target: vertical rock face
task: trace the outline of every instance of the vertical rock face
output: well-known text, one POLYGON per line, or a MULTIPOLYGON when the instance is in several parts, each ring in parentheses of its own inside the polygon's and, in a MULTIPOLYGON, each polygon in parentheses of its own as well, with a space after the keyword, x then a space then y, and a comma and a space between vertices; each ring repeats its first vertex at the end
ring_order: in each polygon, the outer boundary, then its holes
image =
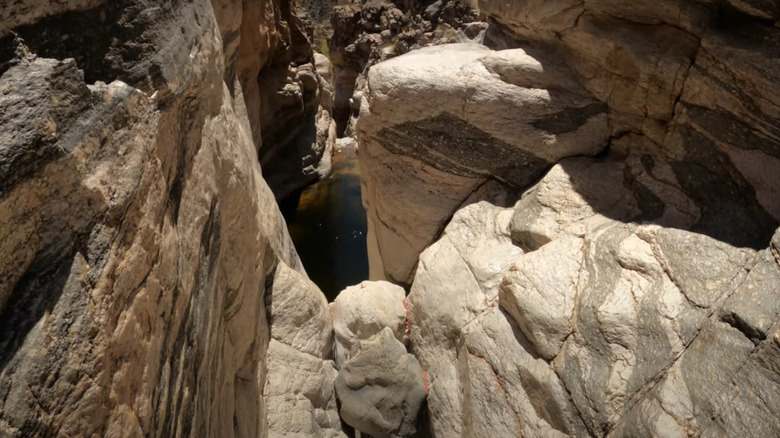
POLYGON ((265 178, 278 200, 282 199, 291 193, 312 183, 330 172, 330 157, 335 139, 335 124, 331 120, 332 94, 330 83, 323 77, 330 74, 330 67, 322 58, 316 59, 312 48, 313 34, 312 24, 303 10, 293 8, 289 1, 279 2, 278 19, 282 24, 277 24, 278 40, 267 64, 255 79, 259 87, 258 105, 259 111, 256 140, 265 178))
POLYGON ((0 6, 0 277, 0 436, 259 436, 270 431, 340 435, 333 388, 335 374, 330 357, 331 324, 324 298, 305 278, 272 194, 261 175, 256 148, 260 125, 260 71, 281 50, 275 33, 288 26, 282 15, 290 10, 287 2, 246 2, 232 1, 152 2, 125 0, 113 2, 7 2, 0 6), (292 339, 274 310, 292 290, 303 295, 304 308, 320 316, 306 332, 317 334, 305 342, 292 339), (309 373, 300 377, 309 404, 296 403, 296 424, 282 421, 278 394, 288 394, 281 372, 293 362, 309 373), (266 312, 281 325, 269 328, 266 312), (25 42, 14 41, 12 27, 25 42))

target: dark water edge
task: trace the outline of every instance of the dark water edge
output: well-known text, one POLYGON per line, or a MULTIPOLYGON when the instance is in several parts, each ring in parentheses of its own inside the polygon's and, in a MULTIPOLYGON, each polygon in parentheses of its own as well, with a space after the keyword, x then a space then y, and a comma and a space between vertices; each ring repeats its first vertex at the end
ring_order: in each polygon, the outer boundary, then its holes
POLYGON ((331 302, 344 287, 359 283, 368 278, 368 266, 366 242, 366 215, 362 205, 357 158, 354 150, 346 148, 334 153, 332 160, 333 171, 331 176, 280 202, 280 206, 285 217, 291 237, 308 275, 320 288, 331 302))

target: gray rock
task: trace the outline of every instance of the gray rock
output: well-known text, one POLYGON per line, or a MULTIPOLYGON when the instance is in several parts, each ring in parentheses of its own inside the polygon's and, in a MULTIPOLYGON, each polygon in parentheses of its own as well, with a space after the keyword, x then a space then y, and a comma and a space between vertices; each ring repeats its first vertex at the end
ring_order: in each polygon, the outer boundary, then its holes
POLYGON ((426 396, 426 383, 423 378, 423 371, 415 357, 406 353, 406 349, 395 337, 390 328, 386 328, 368 340, 360 341, 354 355, 341 368, 335 381, 335 389, 341 404, 340 415, 345 422, 356 429, 377 438, 394 437, 410 437, 416 432, 418 414, 426 396))

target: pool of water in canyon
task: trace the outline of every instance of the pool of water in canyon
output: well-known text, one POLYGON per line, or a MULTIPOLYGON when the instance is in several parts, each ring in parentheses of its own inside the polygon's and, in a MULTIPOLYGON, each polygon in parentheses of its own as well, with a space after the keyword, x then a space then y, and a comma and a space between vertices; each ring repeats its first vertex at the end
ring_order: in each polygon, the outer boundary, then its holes
POLYGON ((345 287, 359 283, 368 278, 368 267, 366 243, 366 216, 361 202, 360 181, 356 151, 352 148, 347 147, 335 152, 332 159, 333 171, 330 177, 320 181, 304 190, 298 198, 283 202, 282 208, 286 218, 290 234, 309 277, 318 285, 330 302, 345 287))

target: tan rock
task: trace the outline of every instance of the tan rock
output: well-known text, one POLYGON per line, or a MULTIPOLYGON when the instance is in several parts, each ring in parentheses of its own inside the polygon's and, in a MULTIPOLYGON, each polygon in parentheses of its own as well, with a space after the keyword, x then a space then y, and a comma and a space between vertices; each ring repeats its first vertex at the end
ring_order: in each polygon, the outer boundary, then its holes
MULTIPOLYGON (((165 6, 165 11, 142 2, 106 2, 84 13, 85 2, 61 2, 39 10, 41 15, 71 11, 36 23, 17 3, 0 6, 3 26, 32 25, 18 30, 27 43, 16 58, 0 67, 0 343, 0 436, 262 436, 271 424, 283 431, 318 431, 330 436, 341 435, 332 388, 335 371, 324 356, 329 354, 330 324, 326 304, 307 281, 271 192, 262 177, 243 91, 244 80, 269 56, 262 35, 241 35, 237 17, 261 17, 253 25, 260 34, 275 26, 272 15, 257 15, 233 1, 213 2, 200 0, 165 6), (270 328, 263 295, 291 289, 317 318, 305 321, 302 332, 313 335, 304 341, 289 325, 302 320, 291 312, 270 328), (292 384, 307 391, 291 417, 278 411, 278 398, 267 404, 262 394, 288 394, 286 369, 292 365, 307 369, 292 384), (228 36, 253 45, 253 60, 242 59, 242 50, 228 36), (274 341, 270 356, 267 348, 272 335, 296 348, 274 341), (7 22, 8 11, 21 13, 7 22)), ((285 303, 277 293, 276 306, 285 303)))
POLYGON ((388 327, 398 341, 404 342, 407 335, 407 323, 406 312, 404 303, 405 295, 403 288, 384 281, 374 282, 364 281, 358 285, 349 287, 339 293, 330 308, 333 321, 333 328, 335 336, 335 359, 338 367, 343 366, 351 356, 354 348, 360 340, 368 339, 388 327))
POLYGON ((409 284, 418 254, 433 240, 455 211, 487 180, 495 179, 516 188, 526 188, 552 163, 568 155, 598 153, 608 134, 603 106, 585 96, 563 67, 547 69, 521 49, 495 53, 485 47, 471 44, 457 44, 422 49, 372 67, 357 126, 364 188, 363 194, 369 221, 370 277, 409 284))

